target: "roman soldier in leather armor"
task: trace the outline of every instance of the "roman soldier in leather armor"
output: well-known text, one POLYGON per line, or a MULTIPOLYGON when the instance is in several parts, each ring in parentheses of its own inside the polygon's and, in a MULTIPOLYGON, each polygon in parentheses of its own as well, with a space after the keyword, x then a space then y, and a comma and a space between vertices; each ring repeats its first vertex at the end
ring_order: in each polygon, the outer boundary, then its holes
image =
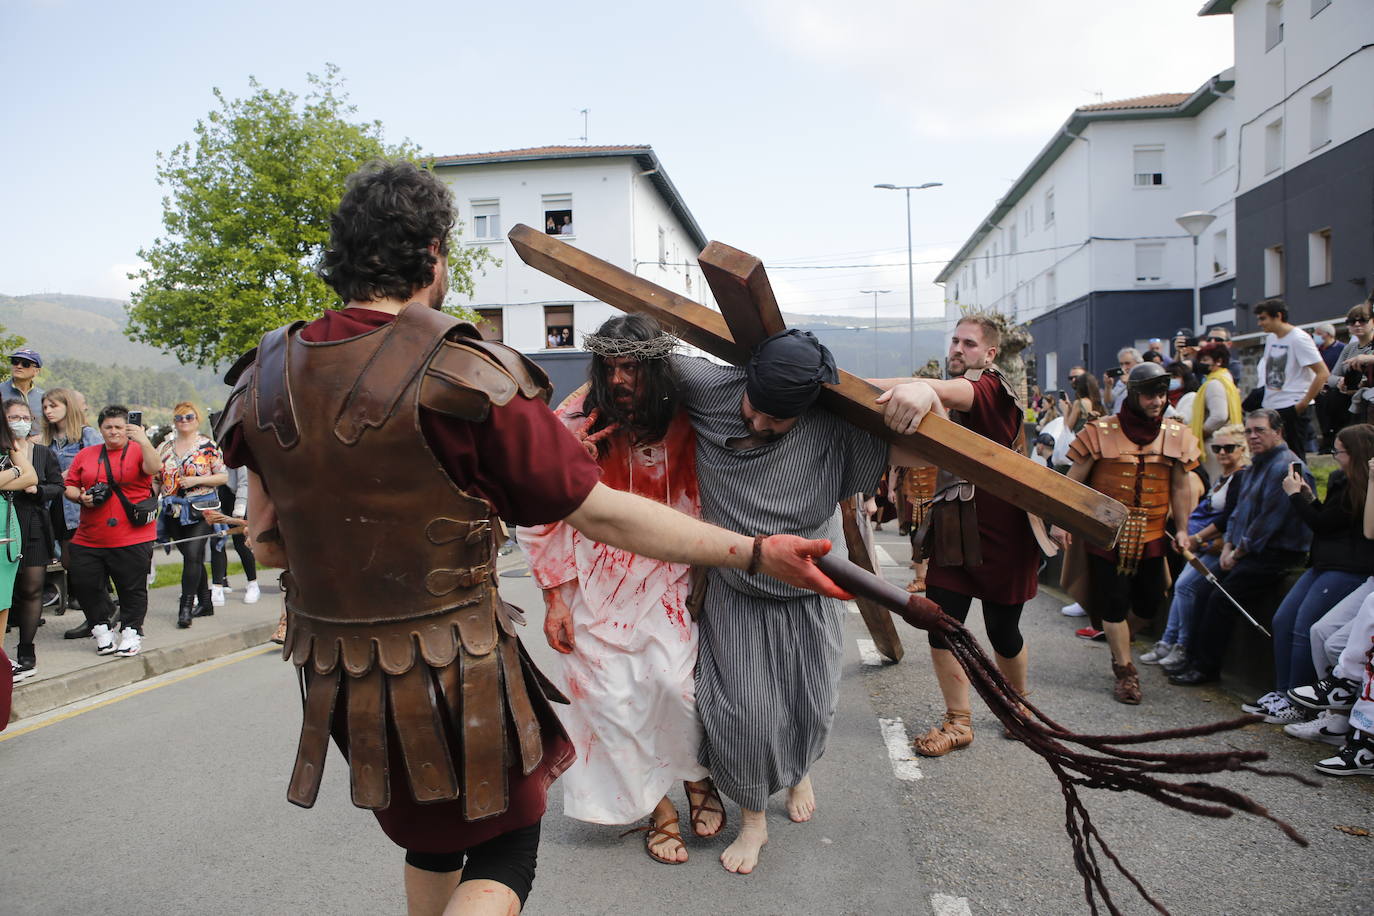
POLYGON ((1197 499, 1189 472, 1198 465, 1200 456, 1198 440, 1184 423, 1164 417, 1170 376, 1158 363, 1148 362, 1136 366, 1127 377, 1127 402, 1119 414, 1088 421, 1069 448, 1070 476, 1123 503, 1130 512, 1115 549, 1107 550, 1086 544, 1092 612, 1101 617, 1111 651, 1115 683, 1112 695, 1121 703, 1139 704, 1141 697, 1138 675, 1129 653, 1130 633, 1125 617, 1130 609, 1145 619, 1154 616, 1168 585, 1165 558, 1169 544, 1165 525, 1172 509, 1174 519, 1186 520, 1197 499))

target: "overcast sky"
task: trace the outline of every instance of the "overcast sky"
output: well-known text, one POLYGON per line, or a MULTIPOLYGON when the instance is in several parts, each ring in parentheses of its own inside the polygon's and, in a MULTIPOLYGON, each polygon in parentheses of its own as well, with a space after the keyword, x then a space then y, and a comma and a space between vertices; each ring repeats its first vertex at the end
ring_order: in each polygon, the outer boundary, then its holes
POLYGON ((382 120, 389 141, 409 138, 429 153, 450 154, 573 142, 582 132, 581 108, 589 108, 591 144, 651 143, 707 235, 755 253, 769 265, 784 309, 871 318, 872 300, 858 289, 889 288, 879 305, 884 316, 906 315, 906 224, 902 193, 872 189, 874 183, 945 185, 913 194, 917 314, 939 315, 943 293, 930 281, 1075 106, 1149 93, 1190 91, 1231 64, 1231 16, 1197 18, 1200 0, 707 0, 676 4, 594 2, 452 3, 440 8, 369 2, 94 0, 0 0, 0 118, 6 139, 0 146, 0 294, 55 292, 127 297, 137 251, 162 229, 154 156, 191 137, 194 122, 213 108, 212 86, 244 96, 251 74, 269 88, 306 89, 305 74, 338 64, 361 118, 382 120))

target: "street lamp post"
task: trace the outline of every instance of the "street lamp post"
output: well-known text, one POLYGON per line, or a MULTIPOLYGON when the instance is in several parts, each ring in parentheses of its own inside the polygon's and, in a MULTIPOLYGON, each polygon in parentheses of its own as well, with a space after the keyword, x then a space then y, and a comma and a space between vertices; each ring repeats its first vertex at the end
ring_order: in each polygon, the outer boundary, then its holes
POLYGON ((1176 222, 1192 237, 1193 259, 1193 318, 1192 322, 1195 334, 1199 336, 1203 334, 1197 260, 1198 245, 1199 237, 1215 219, 1215 215, 1204 211, 1190 211, 1177 217, 1176 222))
POLYGON ((914 305, 913 255, 912 242, 911 207, 910 191, 927 189, 942 186, 942 182, 929 182, 912 186, 901 186, 889 183, 874 184, 874 188, 892 190, 903 190, 906 196, 908 259, 909 324, 909 372, 914 372, 915 348, 914 344, 915 328, 914 305))
POLYGON ((872 290, 860 290, 860 294, 872 294, 874 298, 874 323, 873 327, 874 333, 874 378, 880 377, 878 365, 878 356, 879 352, 878 341, 878 331, 879 325, 877 296, 881 294, 891 293, 891 290, 885 289, 879 290, 876 289, 872 290))

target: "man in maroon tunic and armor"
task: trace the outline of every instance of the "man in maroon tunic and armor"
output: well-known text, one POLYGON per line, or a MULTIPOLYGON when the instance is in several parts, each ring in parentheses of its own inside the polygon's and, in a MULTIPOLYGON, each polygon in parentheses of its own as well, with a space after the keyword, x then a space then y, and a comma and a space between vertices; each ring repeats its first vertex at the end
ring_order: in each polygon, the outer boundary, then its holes
POLYGON ((526 358, 438 310, 446 294, 448 237, 457 214, 445 184, 407 162, 382 162, 354 174, 335 215, 321 274, 347 306, 271 332, 230 371, 232 391, 217 431, 231 465, 249 467, 250 534, 260 560, 287 570, 282 576, 289 619, 283 653, 297 664, 305 697, 301 739, 287 798, 307 808, 315 801, 331 736, 349 763, 353 802, 374 811, 382 828, 406 853, 405 881, 410 914, 517 914, 530 890, 547 787, 570 763, 572 748, 549 703, 566 701, 534 666, 515 635, 522 616, 498 596, 494 571, 502 519, 525 526, 565 520, 593 539, 671 562, 735 566, 841 596, 812 563, 830 544, 785 536, 751 538, 714 528, 651 501, 600 485, 597 466, 548 408, 549 380, 526 358))
MULTIPOLYGON (((1036 594, 1039 549, 1026 512, 942 470, 938 480, 928 531, 919 533, 916 541, 930 544, 926 596, 962 622, 966 620, 974 597, 981 600, 985 626, 999 669, 1022 696, 1027 694, 1027 651, 1018 624, 1023 605, 1036 594)), ((918 423, 930 390, 955 421, 1001 445, 1016 448, 1023 439, 1024 408, 1003 375, 992 365, 1000 344, 1000 330, 993 320, 978 313, 963 316, 954 329, 948 353, 946 379, 886 380, 877 384, 893 389, 878 400, 887 404, 888 425, 908 420, 901 429, 912 432, 918 423)), ((938 634, 929 634, 934 669, 947 707, 943 722, 913 741, 913 749, 925 756, 940 756, 973 743, 969 683, 960 665, 938 634)))

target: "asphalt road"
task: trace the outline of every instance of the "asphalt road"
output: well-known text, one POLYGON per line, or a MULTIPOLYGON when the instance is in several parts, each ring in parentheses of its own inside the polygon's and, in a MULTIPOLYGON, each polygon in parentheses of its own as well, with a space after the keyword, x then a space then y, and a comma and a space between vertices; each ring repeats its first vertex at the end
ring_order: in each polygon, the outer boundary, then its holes
MULTIPOLYGON (((275 654, 249 652, 149 682, 0 734, 0 914, 155 914, 402 913, 401 858, 364 811, 351 807, 342 759, 332 755, 318 804, 307 812, 284 801, 299 721, 299 699, 292 672, 275 654)), ((725 839, 689 841, 690 863, 676 868, 648 861, 638 837, 564 818, 557 785, 552 793, 530 914, 706 914, 1068 914, 1088 912, 1063 829, 1063 806, 1057 783, 1038 757, 1002 737, 991 715, 976 704, 974 745, 940 760, 891 760, 880 719, 914 734, 934 721, 942 708, 920 634, 904 632, 908 655, 899 666, 870 666, 861 661, 862 622, 851 614, 837 727, 814 774, 820 808, 811 824, 792 825, 774 799, 771 840, 755 875, 729 876, 715 861, 739 821, 732 804, 725 839)), ((1374 914, 1374 896, 1364 875, 1374 839, 1341 833, 1336 825, 1374 829, 1374 780, 1323 780, 1315 790, 1286 780, 1231 774, 1218 779, 1252 795, 1305 834, 1312 846, 1302 850, 1258 817, 1206 820, 1112 793, 1086 793, 1092 816, 1128 867, 1175 914, 1374 914)), ((1068 726, 1096 732, 1147 730, 1231 717, 1235 700, 1220 692, 1172 689, 1147 671, 1145 705, 1134 709, 1112 703, 1105 646, 1075 640, 1052 595, 1026 609, 1034 701, 1068 726)), ((1326 747, 1288 740, 1273 726, 1256 726, 1195 745, 1269 748, 1276 768, 1307 772, 1326 747)), ((503 578, 505 597, 532 612, 529 644, 541 664, 557 664, 538 633, 539 603, 529 578, 503 578)), ((1126 913, 1151 912, 1123 879, 1114 878, 1115 899, 1126 913)), ((898 564, 905 559, 899 539, 880 535, 898 564)))

